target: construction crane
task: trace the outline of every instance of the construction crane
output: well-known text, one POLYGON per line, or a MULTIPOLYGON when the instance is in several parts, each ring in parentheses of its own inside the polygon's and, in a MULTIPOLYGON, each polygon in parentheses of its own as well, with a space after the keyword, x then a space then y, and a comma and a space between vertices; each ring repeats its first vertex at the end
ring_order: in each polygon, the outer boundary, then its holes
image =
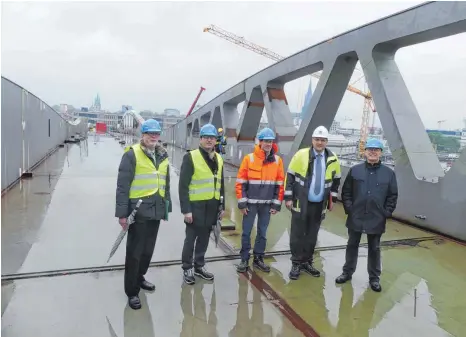
POLYGON ((195 107, 202 93, 202 92, 206 90, 202 85, 198 93, 189 110, 185 118, 189 116, 191 114, 195 107))
MULTIPOLYGON (((220 37, 228 41, 236 44, 275 61, 280 61, 286 58, 264 47, 258 45, 232 33, 214 25, 211 25, 203 29, 203 32, 207 32, 220 37)), ((376 110, 370 92, 366 93, 350 85, 348 85, 347 90, 363 97, 364 97, 364 104, 363 113, 360 132, 359 151, 360 156, 362 156, 364 152, 364 148, 368 133, 370 114, 371 109, 374 114, 372 129, 374 125, 376 110)), ((312 73, 311 76, 320 79, 322 73, 321 71, 316 73, 312 73)))

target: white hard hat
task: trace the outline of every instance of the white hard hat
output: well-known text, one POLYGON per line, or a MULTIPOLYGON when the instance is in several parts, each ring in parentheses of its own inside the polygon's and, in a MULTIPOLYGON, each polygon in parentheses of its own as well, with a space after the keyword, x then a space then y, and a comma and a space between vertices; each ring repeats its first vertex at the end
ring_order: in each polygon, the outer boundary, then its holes
POLYGON ((322 126, 318 126, 314 131, 312 135, 312 137, 323 138, 327 138, 328 140, 328 135, 329 133, 326 127, 322 126))

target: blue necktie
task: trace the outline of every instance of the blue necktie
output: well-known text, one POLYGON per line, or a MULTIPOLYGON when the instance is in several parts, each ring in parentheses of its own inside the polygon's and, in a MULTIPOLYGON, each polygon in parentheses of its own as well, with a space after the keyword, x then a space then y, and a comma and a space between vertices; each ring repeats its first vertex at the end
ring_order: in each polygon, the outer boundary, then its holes
POLYGON ((316 158, 316 165, 315 184, 314 191, 315 195, 318 195, 320 193, 321 187, 321 178, 322 174, 321 159, 322 156, 321 155, 317 155, 316 158))

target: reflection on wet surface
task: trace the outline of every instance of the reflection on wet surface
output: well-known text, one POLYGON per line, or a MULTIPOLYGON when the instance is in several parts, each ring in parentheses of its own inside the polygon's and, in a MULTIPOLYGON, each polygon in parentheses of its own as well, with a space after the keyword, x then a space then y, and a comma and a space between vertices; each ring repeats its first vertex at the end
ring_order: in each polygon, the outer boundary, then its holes
POLYGON ((157 287, 155 293, 141 292, 142 309, 135 311, 128 307, 126 298, 122 290, 123 282, 123 272, 115 272, 67 276, 18 281, 15 294, 2 318, 2 335, 19 337, 26 336, 46 337, 79 336, 142 336, 146 337, 157 336, 225 336, 248 337, 303 336, 288 321, 283 319, 279 311, 243 277, 236 275, 232 262, 218 262, 209 264, 210 270, 215 273, 216 279, 214 283, 199 281, 195 286, 186 286, 182 283, 181 274, 178 266, 149 269, 147 279, 155 282, 157 287))
POLYGON ((288 255, 267 259, 271 263, 272 271, 269 275, 261 273, 262 277, 287 301, 290 306, 322 336, 466 336, 466 295, 463 290, 466 286, 466 266, 463 262, 465 247, 448 241, 427 240, 414 247, 407 246, 382 248, 382 269, 381 284, 383 289, 382 293, 375 293, 369 288, 366 268, 367 262, 367 249, 360 248, 358 267, 351 282, 343 285, 336 285, 334 280, 341 272, 345 254, 344 250, 323 251, 316 254, 315 266, 322 271, 322 276, 318 279, 303 273, 298 281, 293 281, 288 278, 291 262, 288 255))
MULTIPOLYGON (((79 144, 70 145, 69 154, 55 163, 54 170, 61 170, 61 175, 55 177, 56 182, 47 189, 43 186, 43 177, 39 176, 13 188, 2 200, 2 242, 6 242, 5 247, 13 247, 2 251, 2 264, 8 268, 2 269, 2 274, 21 272, 33 272, 73 268, 96 267, 105 265, 111 248, 120 230, 114 214, 116 182, 119 164, 124 147, 112 138, 101 136, 99 141, 94 144, 93 139, 89 138, 88 155, 84 157, 79 144), (27 245, 27 250, 23 249, 23 256, 13 248, 27 245), (38 190, 50 193, 46 195, 35 195, 38 190), (19 222, 22 226, 15 226, 19 222)), ((181 251, 184 239, 184 224, 177 197, 178 181, 176 173, 172 172, 171 189, 173 196, 173 212, 169 216, 169 222, 163 222, 159 231, 159 238, 152 261, 177 260, 181 258, 181 251)), ((123 241, 109 264, 124 264, 125 241, 123 241)), ((206 256, 214 256, 225 255, 220 249, 211 244, 206 256)), ((59 152, 58 156, 63 156, 63 152, 59 152)))
POLYGON ((48 158, 38 167, 34 171, 33 179, 26 179, 21 181, 2 197, 1 206, 2 246, 2 274, 12 273, 17 271, 21 266, 31 247, 37 239, 37 233, 47 213, 48 207, 64 166, 67 165, 67 155, 69 152, 71 156, 81 158, 81 156, 85 156, 80 149, 80 145, 74 144, 66 144, 64 148, 59 148, 53 155, 48 158))
MULTIPOLYGON (((328 213, 319 236, 318 247, 330 249, 316 253, 316 267, 323 273, 319 279, 303 274, 298 281, 290 281, 288 275, 291 265, 289 254, 268 258, 272 270, 270 274, 254 273, 282 298, 278 301, 265 290, 255 286, 247 278, 236 273, 234 265, 240 261, 226 261, 211 263, 207 266, 216 276, 215 283, 199 282, 191 287, 183 286, 180 266, 151 268, 146 278, 157 285, 155 293, 141 293, 143 309, 136 311, 129 309, 123 289, 123 272, 108 272, 33 279, 2 283, 2 334, 6 336, 149 336, 299 336, 304 335, 286 318, 297 314, 321 336, 337 337, 372 336, 466 336, 466 296, 463 290, 466 286, 465 246, 442 240, 429 233, 390 220, 382 240, 411 239, 404 245, 396 244, 382 248, 382 293, 372 292, 369 287, 366 264, 367 249, 361 247, 357 270, 351 282, 337 286, 333 280, 340 274, 344 259, 347 231, 344 224, 345 216, 339 204, 334 211, 328 213), (285 316, 280 305, 284 300, 293 311, 285 316)), ((101 136, 96 145, 90 137, 87 151, 75 144, 60 150, 35 172, 35 176, 12 189, 2 200, 2 274, 104 265, 119 229, 114 217, 114 197, 117 172, 123 146, 113 139, 101 136)), ((152 261, 179 260, 184 236, 184 226, 177 195, 178 169, 185 151, 168 147, 172 165, 171 187, 173 210, 168 222, 162 223, 152 261)), ((223 240, 235 250, 240 249, 241 217, 237 209, 234 188, 236 168, 226 165, 228 219, 236 224, 236 231, 223 231, 223 240)), ((289 250, 290 213, 285 208, 273 218, 268 230, 267 252, 289 250)), ((110 264, 123 264, 125 251, 123 242, 110 264)), ((228 254, 211 243, 206 256, 222 256, 228 254)))

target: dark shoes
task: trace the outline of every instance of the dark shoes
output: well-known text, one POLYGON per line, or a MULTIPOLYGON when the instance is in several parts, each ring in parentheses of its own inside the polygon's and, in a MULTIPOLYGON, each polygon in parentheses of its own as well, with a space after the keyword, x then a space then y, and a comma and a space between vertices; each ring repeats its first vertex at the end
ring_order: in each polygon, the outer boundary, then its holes
POLYGON ((191 285, 195 283, 194 271, 192 268, 183 271, 183 279, 186 284, 191 285))
POLYGON ((373 280, 369 282, 370 284, 371 289, 376 292, 381 292, 382 289, 380 284, 378 280, 373 280))
MULTIPOLYGON (((338 284, 342 284, 350 280, 351 280, 352 276, 345 273, 342 273, 341 275, 336 278, 335 282, 338 284)), ((372 290, 376 292, 381 292, 382 288, 380 284, 379 280, 370 280, 369 283, 372 290)))
POLYGON ((313 265, 308 262, 301 264, 300 269, 302 271, 304 271, 312 276, 316 277, 320 277, 320 271, 315 268, 314 267, 313 265))
POLYGON ((240 264, 239 265, 238 264, 236 269, 238 273, 244 273, 248 270, 249 266, 248 265, 248 261, 246 260, 242 260, 240 264))
POLYGON ((293 263, 292 266, 291 270, 289 274, 289 278, 293 280, 297 280, 299 277, 301 273, 301 271, 303 271, 315 277, 320 277, 320 271, 315 268, 311 263, 307 262, 299 264, 297 263, 293 263))
POLYGON ((352 279, 352 276, 345 273, 342 273, 341 275, 336 278, 335 282, 338 284, 342 284, 352 279))
POLYGON ((264 263, 263 258, 264 257, 254 257, 253 264, 254 267, 257 268, 262 271, 268 273, 270 272, 270 267, 266 264, 264 263))
POLYGON ((141 283, 140 287, 145 290, 150 291, 154 291, 155 289, 155 285, 145 280, 144 279, 141 283))
POLYGON ((201 267, 199 268, 194 268, 188 269, 183 271, 183 278, 185 283, 189 285, 191 285, 195 284, 195 276, 197 276, 209 281, 210 281, 214 280, 214 276, 212 273, 208 272, 206 268, 205 267, 201 267))
POLYGON ((289 278, 293 280, 297 280, 299 278, 301 269, 299 264, 292 264, 291 270, 290 270, 289 274, 289 278))
POLYGON ((210 281, 214 280, 214 276, 212 273, 208 272, 206 268, 204 267, 200 267, 202 268, 196 268, 194 269, 194 273, 195 275, 204 279, 210 281))
MULTIPOLYGON (((270 271, 270 266, 269 266, 264 262, 263 257, 255 256, 253 262, 253 266, 258 269, 264 272, 269 273, 270 271)), ((249 261, 247 260, 242 260, 240 264, 236 266, 237 272, 242 273, 246 272, 250 266, 248 265, 249 261)))
POLYGON ((135 310, 139 309, 141 308, 141 304, 140 300, 138 296, 132 296, 128 298, 128 303, 131 308, 135 310))

